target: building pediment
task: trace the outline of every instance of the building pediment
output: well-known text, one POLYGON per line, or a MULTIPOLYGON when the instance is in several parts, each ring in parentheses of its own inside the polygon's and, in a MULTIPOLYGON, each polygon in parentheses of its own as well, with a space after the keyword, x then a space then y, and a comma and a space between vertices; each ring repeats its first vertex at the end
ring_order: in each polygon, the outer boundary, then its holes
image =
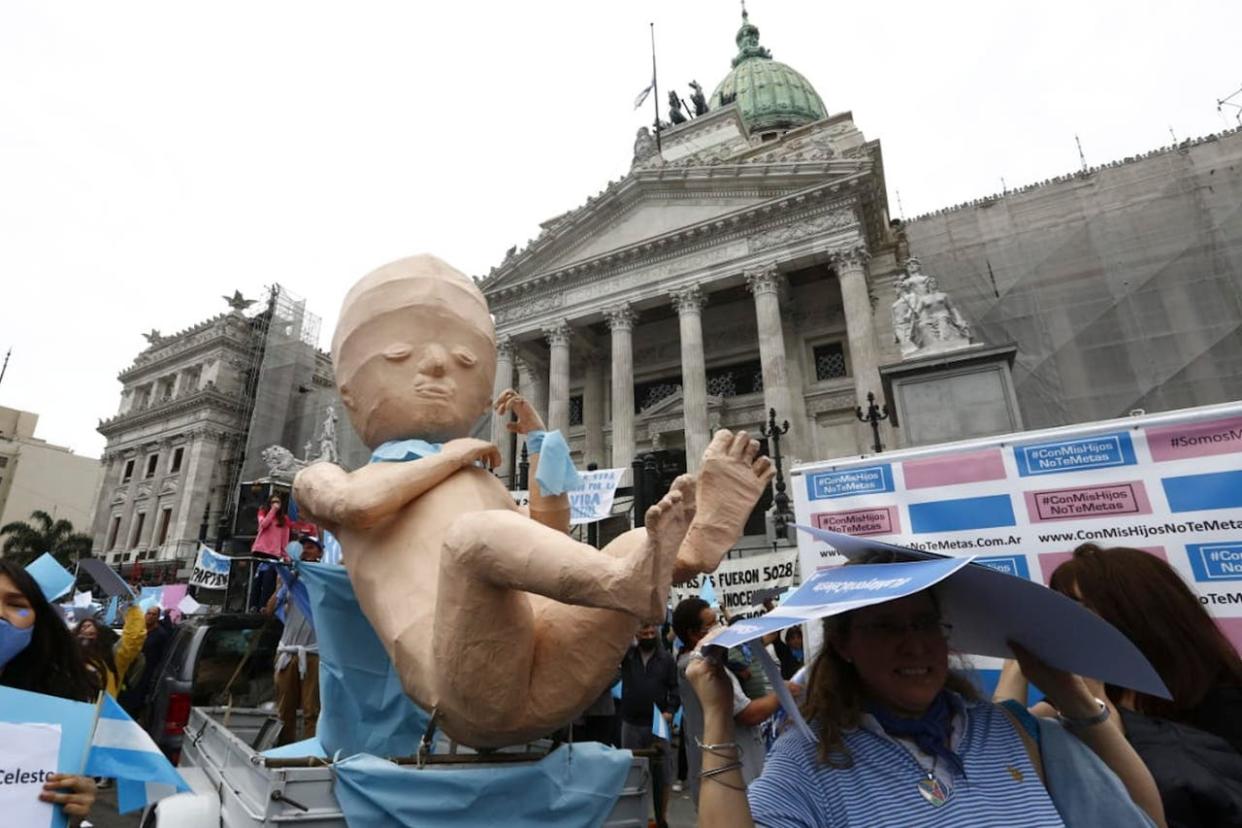
POLYGON ((811 199, 840 194, 842 185, 858 184, 870 163, 860 159, 829 159, 792 164, 770 163, 667 167, 637 171, 594 198, 584 207, 545 223, 542 235, 521 251, 512 250, 501 265, 480 284, 489 298, 503 296, 543 282, 556 275, 670 251, 680 244, 750 224, 759 224, 806 205, 811 199))

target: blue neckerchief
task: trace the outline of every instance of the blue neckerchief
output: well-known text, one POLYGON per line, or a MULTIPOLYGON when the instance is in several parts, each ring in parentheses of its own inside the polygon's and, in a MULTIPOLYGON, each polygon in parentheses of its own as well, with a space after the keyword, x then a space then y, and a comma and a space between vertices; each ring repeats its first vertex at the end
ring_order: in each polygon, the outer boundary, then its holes
MULTIPOLYGON (((559 431, 535 431, 526 436, 530 453, 540 453, 540 459, 536 473, 536 479, 543 494, 556 495, 582 487, 581 480, 573 464, 567 443, 559 431)), ((415 460, 440 453, 444 444, 433 443, 418 439, 404 439, 385 442, 375 449, 369 462, 401 462, 415 460)))
POLYGON ((921 751, 928 755, 945 760, 957 775, 965 775, 962 759, 948 747, 951 726, 954 710, 946 691, 941 690, 921 717, 913 719, 896 716, 880 705, 868 704, 868 710, 889 736, 912 739, 921 751))
POLYGON ((401 462, 415 460, 440 453, 443 447, 442 443, 433 443, 418 439, 406 439, 385 442, 375 449, 371 455, 369 462, 401 462))

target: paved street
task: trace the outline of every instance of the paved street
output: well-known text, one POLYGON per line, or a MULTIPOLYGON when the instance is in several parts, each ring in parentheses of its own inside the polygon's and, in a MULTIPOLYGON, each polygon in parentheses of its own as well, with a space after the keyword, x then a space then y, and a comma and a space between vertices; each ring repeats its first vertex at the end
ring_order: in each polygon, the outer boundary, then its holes
POLYGON ((91 821, 95 828, 135 828, 139 826, 141 811, 122 816, 117 813, 116 794, 115 785, 106 790, 100 791, 92 815, 91 821))

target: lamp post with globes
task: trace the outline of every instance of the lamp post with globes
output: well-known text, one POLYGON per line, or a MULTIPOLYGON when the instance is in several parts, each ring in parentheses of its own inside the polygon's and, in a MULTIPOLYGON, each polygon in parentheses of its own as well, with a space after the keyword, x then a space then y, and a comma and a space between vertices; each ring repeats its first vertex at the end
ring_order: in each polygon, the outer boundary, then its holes
POLYGON ((789 431, 790 423, 785 419, 779 427, 776 422, 776 411, 771 407, 768 422, 760 426, 760 434, 769 441, 770 452, 776 471, 773 481, 774 492, 773 527, 774 535, 783 540, 788 540, 788 525, 794 521, 795 517, 790 507, 790 499, 786 491, 786 485, 783 475, 783 464, 780 449, 780 438, 789 431))

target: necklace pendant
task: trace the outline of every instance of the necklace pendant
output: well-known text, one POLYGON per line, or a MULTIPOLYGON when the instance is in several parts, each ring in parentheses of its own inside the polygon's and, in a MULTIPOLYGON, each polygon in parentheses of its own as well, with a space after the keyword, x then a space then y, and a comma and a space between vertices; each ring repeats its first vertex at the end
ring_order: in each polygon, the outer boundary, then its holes
POLYGON ((918 788, 920 793, 926 801, 934 807, 940 807, 947 803, 949 796, 948 790, 933 775, 918 782, 918 788))

